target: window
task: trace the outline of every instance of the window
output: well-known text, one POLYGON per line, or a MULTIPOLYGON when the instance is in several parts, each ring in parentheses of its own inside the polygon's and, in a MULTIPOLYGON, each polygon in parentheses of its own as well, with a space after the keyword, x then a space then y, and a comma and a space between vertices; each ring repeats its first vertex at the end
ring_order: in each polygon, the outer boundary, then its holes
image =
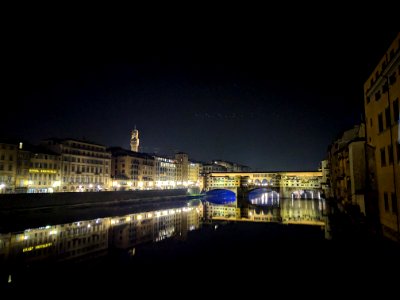
POLYGON ((368 95, 366 98, 367 104, 370 103, 370 97, 368 95))
POLYGON ((382 93, 384 93, 388 92, 388 83, 385 83, 382 88, 382 93))
POLYGON ((392 165, 393 163, 393 149, 392 145, 389 145, 388 148, 388 157, 389 165, 392 165))
POLYGON ((11 154, 9 157, 9 161, 13 161, 13 156, 11 154))
POLYGON ((399 108, 399 98, 398 98, 394 100, 393 105, 393 118, 395 122, 398 122, 399 120, 400 111, 399 108))
POLYGON ((370 118, 370 126, 372 129, 373 125, 372 118, 370 118))
POLYGON ((392 207, 392 213, 396 214, 398 209, 397 203, 397 199, 395 193, 391 193, 392 207))
POLYGON ((385 192, 384 195, 384 207, 386 212, 390 211, 389 210, 389 206, 388 193, 385 192))
POLYGON ((390 108, 390 107, 387 107, 385 110, 386 127, 387 128, 389 128, 391 125, 390 108))
POLYGON ((383 116, 381 112, 378 116, 378 123, 379 133, 383 132, 383 116))
POLYGON ((380 150, 381 158, 381 164, 382 168, 384 166, 386 166, 386 159, 385 152, 385 148, 381 148, 380 150))
POLYGON ((398 143, 396 144, 397 152, 397 162, 400 163, 400 144, 398 143))
POLYGON ((8 171, 12 171, 12 165, 9 165, 8 170, 8 171))
POLYGON ((390 85, 393 85, 396 81, 396 73, 395 72, 390 76, 389 81, 390 85))
POLYGON ((380 91, 379 91, 375 93, 375 100, 378 101, 380 100, 381 96, 381 95, 380 91))

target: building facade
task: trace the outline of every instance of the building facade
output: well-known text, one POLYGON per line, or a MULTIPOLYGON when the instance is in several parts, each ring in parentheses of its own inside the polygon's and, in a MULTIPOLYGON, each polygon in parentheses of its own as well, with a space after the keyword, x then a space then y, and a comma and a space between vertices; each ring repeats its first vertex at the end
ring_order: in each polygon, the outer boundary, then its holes
POLYGON ((365 131, 365 125, 361 124, 343 133, 340 139, 336 140, 328 149, 328 163, 331 168, 330 187, 330 196, 344 205, 349 204, 358 205, 362 213, 366 216, 366 201, 372 201, 372 199, 365 199, 368 193, 368 189, 372 187, 375 176, 375 169, 374 167, 375 159, 370 146, 366 144, 365 131))
POLYGON ((189 158, 187 153, 180 152, 175 154, 175 159, 177 166, 177 185, 180 186, 188 185, 189 165, 189 158))
POLYGON ((400 222, 399 218, 400 200, 400 149, 399 132, 400 66, 400 33, 399 33, 370 76, 364 85, 364 97, 367 137, 367 142, 375 149, 376 171, 379 205, 379 215, 384 235, 400 241, 400 222))
POLYGON ((11 193, 15 191, 16 181, 17 157, 17 151, 19 146, 18 142, 3 140, 5 141, 0 141, 0 193, 11 193))
POLYGON ((251 168, 247 166, 239 164, 234 162, 220 160, 216 160, 212 162, 216 165, 217 165, 221 166, 225 168, 227 172, 247 172, 251 171, 251 168))
POLYGON ((36 146, 27 146, 24 151, 19 150, 19 156, 17 170, 17 185, 19 181, 19 187, 23 187, 26 186, 26 191, 22 191, 20 192, 37 193, 44 193, 61 192, 61 155, 45 148, 36 146), (29 167, 26 171, 26 158, 29 158, 29 167))
POLYGON ((113 186, 113 190, 125 190, 148 189, 155 189, 155 159, 148 154, 126 150, 118 147, 108 148, 112 155, 112 162, 111 166, 112 170, 113 186))
POLYGON ((105 146, 89 142, 72 139, 57 139, 53 138, 42 141, 41 146, 54 152, 61 156, 61 176, 60 191, 67 192, 101 191, 110 189, 111 183, 110 170, 111 172, 111 154, 107 152, 105 146))
POLYGON ((156 188, 165 189, 175 188, 177 179, 177 166, 175 160, 171 159, 171 158, 154 155, 155 165, 155 184, 156 188))

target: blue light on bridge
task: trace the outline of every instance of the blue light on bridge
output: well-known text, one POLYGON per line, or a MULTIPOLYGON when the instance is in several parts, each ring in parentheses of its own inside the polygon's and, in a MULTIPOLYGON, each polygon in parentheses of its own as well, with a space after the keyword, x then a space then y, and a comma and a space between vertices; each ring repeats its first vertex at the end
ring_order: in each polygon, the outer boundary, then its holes
POLYGON ((235 202, 236 198, 236 194, 232 191, 223 189, 216 189, 206 192, 206 195, 205 200, 213 204, 222 205, 231 203, 235 202))

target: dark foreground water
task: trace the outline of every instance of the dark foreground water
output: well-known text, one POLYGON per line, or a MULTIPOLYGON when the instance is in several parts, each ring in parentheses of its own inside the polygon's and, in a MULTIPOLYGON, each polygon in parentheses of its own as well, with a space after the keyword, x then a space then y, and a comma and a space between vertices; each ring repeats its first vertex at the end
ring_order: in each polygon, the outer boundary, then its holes
MULTIPOLYGON (((357 236, 347 236, 341 239, 326 240, 324 228, 316 226, 253 222, 202 222, 203 208, 200 201, 183 200, 161 204, 151 207, 125 207, 118 211, 112 210, 108 217, 90 218, 92 210, 82 213, 80 220, 56 225, 47 225, 1 234, 0 263, 0 288, 15 291, 38 291, 42 293, 52 289, 68 292, 88 291, 94 293, 106 291, 139 293, 143 291, 149 295, 157 291, 168 291, 180 294, 186 286, 191 287, 191 293, 200 293, 204 295, 214 295, 210 288, 216 288, 219 295, 234 294, 236 290, 258 292, 270 289, 277 284, 286 284, 289 290, 280 293, 295 292, 290 288, 302 281, 300 293, 315 293, 318 287, 335 290, 344 285, 354 286, 354 282, 361 281, 363 292, 373 287, 366 283, 372 282, 376 285, 383 281, 390 286, 395 284, 400 264, 400 247, 392 242, 357 236), (395 275, 390 275, 393 269, 395 275)), ((49 221, 63 212, 41 212, 49 221)), ((64 213, 73 219, 73 213, 69 211, 64 213)), ((30 215, 30 221, 40 222, 30 215)))

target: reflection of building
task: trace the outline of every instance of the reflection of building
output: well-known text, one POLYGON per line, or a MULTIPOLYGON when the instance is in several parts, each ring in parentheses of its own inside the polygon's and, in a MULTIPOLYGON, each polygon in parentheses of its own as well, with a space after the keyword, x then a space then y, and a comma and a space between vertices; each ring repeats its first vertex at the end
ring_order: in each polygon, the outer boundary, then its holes
POLYGON ((53 151, 61 155, 61 171, 62 175, 61 186, 61 190, 66 192, 95 191, 101 190, 109 188, 110 181, 111 161, 111 155, 106 150, 105 146, 89 142, 72 139, 60 139, 52 138, 41 142, 42 146, 53 151))
POLYGON ((155 161, 153 157, 147 154, 127 150, 117 147, 107 149, 112 153, 112 166, 113 188, 115 190, 149 189, 154 189, 155 167, 155 161))
POLYGON ((63 260, 86 256, 93 253, 103 252, 107 250, 108 246, 108 238, 109 220, 105 218, 59 225, 28 229, 21 233, 0 235, 0 240, 8 240, 7 245, 8 249, 3 249, 7 255, 3 258, 8 259, 21 259, 27 261, 32 261, 51 258, 52 259, 63 260))
POLYGON ((399 130, 400 68, 400 33, 399 33, 370 76, 364 85, 365 109, 367 136, 367 142, 375 148, 376 172, 379 197, 379 209, 380 219, 384 233, 390 237, 400 240, 400 222, 399 218, 400 200, 400 141, 399 130))
POLYGON ((109 247, 126 249, 139 244, 152 241, 156 242, 174 236, 184 238, 188 231, 199 229, 202 212, 202 206, 200 202, 196 205, 190 206, 186 202, 181 206, 160 210, 144 212, 115 217, 101 218, 51 226, 29 229, 22 232, 14 233, 0 234, 0 263, 5 262, 24 261, 29 262, 47 259, 58 261, 95 257, 106 254, 109 247))
POLYGON ((343 133, 340 139, 336 140, 333 144, 329 146, 328 153, 328 159, 331 170, 330 184, 331 188, 331 196, 340 202, 358 205, 362 213, 366 214, 365 210, 366 184, 371 187, 372 183, 367 181, 366 174, 374 176, 374 169, 368 168, 367 164, 370 160, 373 167, 374 163, 374 158, 372 154, 372 149, 365 143, 365 125, 361 124, 343 133))
POLYGON ((181 207, 155 211, 139 213, 120 217, 111 218, 110 238, 111 236, 110 244, 117 248, 126 249, 147 242, 157 242, 174 236, 179 237, 185 237, 187 232, 199 228, 202 214, 202 208, 200 204, 199 206, 181 207))
POLYGON ((208 220, 222 218, 235 219, 240 218, 240 208, 237 208, 236 203, 230 204, 220 205, 207 202, 205 202, 204 209, 204 218, 208 220))

